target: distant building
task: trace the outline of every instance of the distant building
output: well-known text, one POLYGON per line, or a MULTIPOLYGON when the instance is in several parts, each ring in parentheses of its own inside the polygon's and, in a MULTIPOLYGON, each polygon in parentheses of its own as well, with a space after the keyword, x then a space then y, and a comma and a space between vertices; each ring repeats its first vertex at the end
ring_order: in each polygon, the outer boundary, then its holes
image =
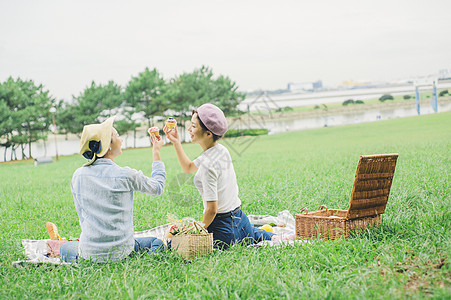
POLYGON ((368 85, 368 83, 366 82, 356 82, 351 79, 352 80, 345 81, 342 83, 345 87, 350 88, 356 87, 357 86, 361 86, 368 85))
POLYGON ((317 80, 319 81, 313 82, 313 89, 315 90, 322 89, 323 87, 322 81, 321 80, 317 80))
POLYGON ((323 81, 319 80, 315 82, 295 83, 288 83, 287 90, 290 92, 312 92, 320 89, 323 87, 322 82, 323 81))
POLYGON ((360 81, 353 81, 352 79, 347 81, 342 82, 342 87, 344 87, 346 89, 357 89, 374 88, 380 86, 380 84, 377 84, 369 82, 364 81, 358 82, 360 81))
POLYGON ((451 70, 446 69, 443 69, 439 70, 439 75, 438 80, 447 80, 451 79, 451 70))

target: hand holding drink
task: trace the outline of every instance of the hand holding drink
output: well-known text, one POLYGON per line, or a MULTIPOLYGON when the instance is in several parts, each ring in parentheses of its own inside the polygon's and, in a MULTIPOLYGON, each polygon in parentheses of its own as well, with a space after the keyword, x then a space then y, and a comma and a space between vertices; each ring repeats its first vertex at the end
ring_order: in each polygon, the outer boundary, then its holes
POLYGON ((177 124, 176 120, 172 118, 168 118, 163 129, 164 132, 166 136, 173 144, 178 143, 180 143, 179 135, 178 134, 178 130, 176 124, 177 124))
POLYGON ((159 128, 157 127, 152 127, 148 129, 149 136, 150 135, 159 136, 159 128))
POLYGON ((175 119, 171 117, 169 117, 166 121, 166 127, 171 130, 175 130, 173 129, 175 128, 177 123, 175 119))
POLYGON ((161 160, 160 153, 161 148, 163 145, 163 140, 161 136, 159 134, 159 128, 157 127, 152 127, 148 129, 148 131, 152 145, 153 159, 154 161, 161 160))

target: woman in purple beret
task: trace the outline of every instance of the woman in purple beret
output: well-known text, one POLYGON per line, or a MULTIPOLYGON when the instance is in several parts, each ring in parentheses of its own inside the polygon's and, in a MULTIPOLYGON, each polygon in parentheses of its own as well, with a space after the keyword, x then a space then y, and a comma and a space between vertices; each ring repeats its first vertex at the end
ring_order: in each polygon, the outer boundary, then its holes
POLYGON ((227 132, 227 122, 222 110, 212 104, 204 104, 192 113, 191 125, 188 130, 191 137, 191 141, 200 145, 204 152, 192 162, 183 150, 177 129, 164 128, 165 134, 173 144, 180 164, 185 173, 197 172, 194 177, 194 183, 202 197, 204 208, 202 221, 209 232, 212 232, 216 248, 226 249, 233 243, 243 243, 248 244, 265 240, 270 240, 273 234, 256 228, 251 225, 246 215, 241 209, 241 201, 238 195, 238 186, 232 161, 229 151, 222 145, 217 142, 227 132))

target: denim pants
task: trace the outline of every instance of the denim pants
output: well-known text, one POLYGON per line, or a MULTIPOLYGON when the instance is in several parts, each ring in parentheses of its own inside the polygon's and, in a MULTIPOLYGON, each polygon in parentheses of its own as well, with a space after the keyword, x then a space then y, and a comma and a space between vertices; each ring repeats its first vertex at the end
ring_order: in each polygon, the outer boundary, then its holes
MULTIPOLYGON (((162 240, 154 237, 143 237, 139 238, 135 238, 135 242, 134 251, 130 255, 140 252, 156 252, 160 250, 163 250, 164 246, 162 240)), ((78 257, 78 249, 79 241, 70 241, 63 244, 60 249, 60 253, 63 261, 68 262, 74 262, 78 257)))
POLYGON ((228 249, 230 245, 237 243, 243 243, 247 245, 264 240, 270 240, 274 234, 267 232, 264 230, 253 227, 245 213, 240 208, 230 213, 216 214, 214 221, 207 227, 208 231, 213 233, 214 245, 215 248, 224 249, 228 249))

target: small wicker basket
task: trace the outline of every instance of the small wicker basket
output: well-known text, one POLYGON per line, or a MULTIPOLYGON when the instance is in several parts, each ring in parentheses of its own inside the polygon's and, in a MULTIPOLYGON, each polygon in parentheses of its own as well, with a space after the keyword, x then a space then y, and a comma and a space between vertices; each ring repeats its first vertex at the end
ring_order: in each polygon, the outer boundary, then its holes
POLYGON ((388 199, 393 178, 398 154, 384 154, 380 155, 373 155, 361 156, 357 168, 353 189, 351 195, 349 210, 329 209, 325 206, 320 206, 319 211, 308 212, 307 208, 302 208, 299 214, 295 214, 296 234, 297 238, 305 239, 312 238, 335 239, 339 237, 348 237, 351 231, 359 231, 363 230, 369 226, 379 226, 381 223, 381 214, 384 213, 388 199))
POLYGON ((190 234, 176 235, 172 238, 171 247, 180 256, 185 259, 193 259, 199 256, 206 255, 212 253, 213 249, 213 233, 209 233, 207 234, 190 234))
POLYGON ((199 222, 194 221, 191 229, 195 227, 199 233, 190 233, 190 228, 187 229, 177 234, 172 237, 171 248, 180 256, 185 259, 193 259, 199 256, 206 255, 212 253, 213 249, 213 233, 209 233, 199 222))

